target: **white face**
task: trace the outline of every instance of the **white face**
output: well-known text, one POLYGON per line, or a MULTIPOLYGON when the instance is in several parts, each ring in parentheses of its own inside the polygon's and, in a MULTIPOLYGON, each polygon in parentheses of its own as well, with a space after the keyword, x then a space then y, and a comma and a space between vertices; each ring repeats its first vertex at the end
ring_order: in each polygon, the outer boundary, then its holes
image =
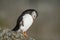
POLYGON ((33 19, 37 18, 36 17, 36 12, 34 11, 33 10, 32 15, 33 19))

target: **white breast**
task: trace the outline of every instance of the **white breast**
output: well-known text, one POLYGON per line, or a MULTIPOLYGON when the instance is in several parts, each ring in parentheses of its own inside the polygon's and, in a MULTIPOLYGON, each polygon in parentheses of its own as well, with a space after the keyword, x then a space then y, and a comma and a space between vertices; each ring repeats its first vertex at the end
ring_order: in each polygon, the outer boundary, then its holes
POLYGON ((31 15, 29 14, 25 14, 23 17, 23 22, 24 26, 21 26, 20 29, 21 30, 24 32, 28 30, 32 24, 33 23, 33 19, 31 15))

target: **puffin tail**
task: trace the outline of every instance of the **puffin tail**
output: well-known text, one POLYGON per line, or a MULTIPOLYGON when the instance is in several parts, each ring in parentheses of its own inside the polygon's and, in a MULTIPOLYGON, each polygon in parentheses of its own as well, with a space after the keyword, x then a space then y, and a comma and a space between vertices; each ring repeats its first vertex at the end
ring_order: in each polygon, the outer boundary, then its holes
POLYGON ((20 25, 16 25, 15 28, 12 29, 12 31, 18 31, 20 27, 18 26, 20 25))

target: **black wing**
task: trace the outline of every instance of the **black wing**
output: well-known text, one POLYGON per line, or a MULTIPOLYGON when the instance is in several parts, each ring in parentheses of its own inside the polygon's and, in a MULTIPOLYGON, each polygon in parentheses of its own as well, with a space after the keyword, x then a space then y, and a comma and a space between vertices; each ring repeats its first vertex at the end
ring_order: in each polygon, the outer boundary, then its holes
POLYGON ((20 28, 21 24, 21 21, 23 26, 23 15, 22 15, 18 17, 16 26, 14 26, 16 27, 12 29, 12 31, 16 31, 20 28))

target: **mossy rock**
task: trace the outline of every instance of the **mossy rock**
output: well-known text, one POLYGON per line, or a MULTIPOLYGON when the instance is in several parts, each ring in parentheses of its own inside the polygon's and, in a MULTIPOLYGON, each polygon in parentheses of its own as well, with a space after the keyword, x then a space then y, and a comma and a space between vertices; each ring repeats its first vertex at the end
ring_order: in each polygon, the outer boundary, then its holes
POLYGON ((26 38, 25 38, 22 33, 20 33, 14 32, 8 29, 1 29, 0 27, 0 40, 36 40, 30 37, 26 38))

